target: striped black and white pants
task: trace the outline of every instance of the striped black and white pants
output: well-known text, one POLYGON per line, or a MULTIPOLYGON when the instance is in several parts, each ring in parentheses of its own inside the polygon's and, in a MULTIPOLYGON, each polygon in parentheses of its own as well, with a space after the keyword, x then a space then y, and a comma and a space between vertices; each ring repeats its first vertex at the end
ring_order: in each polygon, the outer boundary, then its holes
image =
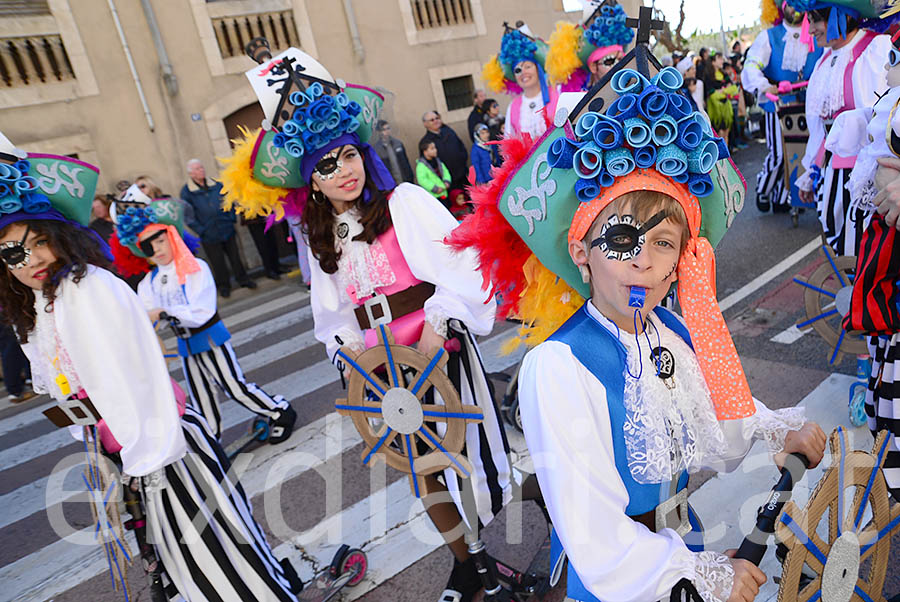
POLYGON ((825 167, 822 172, 823 180, 817 193, 817 213, 824 232, 825 240, 838 256, 856 256, 863 232, 871 219, 871 213, 859 207, 858 200, 854 201, 846 187, 852 168, 835 169, 830 166, 831 152, 825 152, 825 167))
POLYGON ((764 123, 768 152, 760 172, 757 174, 755 191, 758 203, 769 203, 773 205, 790 204, 790 195, 784 179, 783 146, 780 121, 776 113, 765 111, 764 116, 764 123))
POLYGON ((230 342, 227 341, 221 345, 211 345, 209 350, 182 357, 182 367, 188 387, 188 394, 191 406, 206 418, 213 433, 217 439, 221 437, 222 421, 220 407, 214 389, 215 385, 227 396, 257 414, 274 419, 279 418, 279 411, 288 407, 288 403, 281 395, 271 396, 253 383, 246 381, 230 342))
MULTIPOLYGON (((467 423, 464 453, 475 469, 470 477, 479 519, 486 526, 512 498, 511 477, 511 466, 509 460, 509 447, 499 412, 488 385, 481 355, 474 338, 465 326, 458 320, 451 320, 448 324, 448 336, 460 339, 461 351, 451 353, 447 368, 448 375, 459 393, 462 404, 478 406, 484 417, 481 423, 467 423)), ((465 517, 461 493, 463 481, 456 472, 449 468, 444 471, 444 478, 450 494, 460 511, 461 516, 465 517)))
POLYGON ((868 426, 873 433, 886 429, 893 440, 889 442, 884 468, 884 475, 892 495, 896 501, 900 503, 900 361, 900 332, 888 337, 870 337, 869 342, 869 351, 873 360, 872 371, 869 380, 865 407, 868 418, 868 426))
POLYGON ((297 602, 282 565, 274 556, 263 531, 252 515, 251 506, 240 483, 229 474, 230 464, 220 444, 211 434, 203 417, 188 406, 182 418, 182 426, 187 444, 187 454, 181 459, 141 479, 147 518, 147 536, 162 563, 167 596, 171 600, 186 600, 190 602, 239 602, 250 600, 273 602, 297 602))

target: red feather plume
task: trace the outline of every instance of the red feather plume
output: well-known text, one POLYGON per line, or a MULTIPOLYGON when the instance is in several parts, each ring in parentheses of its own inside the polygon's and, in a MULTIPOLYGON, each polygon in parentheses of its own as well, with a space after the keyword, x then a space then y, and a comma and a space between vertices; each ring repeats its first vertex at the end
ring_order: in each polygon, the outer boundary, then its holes
POLYGON ((504 160, 502 167, 493 169, 491 181, 482 185, 468 187, 474 212, 466 217, 462 222, 445 240, 445 244, 458 251, 471 247, 477 250, 485 291, 490 287, 490 295, 501 293, 501 300, 497 316, 503 318, 516 313, 520 296, 525 287, 526 282, 522 267, 532 252, 503 216, 498 207, 498 202, 508 181, 525 161, 532 146, 532 139, 527 133, 520 137, 505 139, 499 143, 504 160))
POLYGON ((145 274, 150 271, 151 267, 147 259, 134 255, 130 249, 120 243, 117 233, 114 231, 109 240, 109 244, 113 255, 113 264, 116 270, 121 276, 126 277, 145 274))

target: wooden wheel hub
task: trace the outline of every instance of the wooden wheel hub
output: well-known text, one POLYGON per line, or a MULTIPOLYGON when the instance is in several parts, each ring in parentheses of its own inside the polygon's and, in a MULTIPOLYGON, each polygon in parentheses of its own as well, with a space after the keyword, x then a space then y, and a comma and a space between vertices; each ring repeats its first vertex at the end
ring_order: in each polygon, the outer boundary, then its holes
POLYGON ((416 432, 424 423, 424 413, 418 399, 408 390, 404 388, 392 388, 387 391, 382 399, 382 416, 386 425, 392 429, 402 434, 410 434, 416 432))
POLYGON ((858 579, 860 560, 860 544, 858 536, 853 531, 846 531, 834 541, 828 554, 826 563, 822 572, 822 602, 845 602, 851 599, 858 579))

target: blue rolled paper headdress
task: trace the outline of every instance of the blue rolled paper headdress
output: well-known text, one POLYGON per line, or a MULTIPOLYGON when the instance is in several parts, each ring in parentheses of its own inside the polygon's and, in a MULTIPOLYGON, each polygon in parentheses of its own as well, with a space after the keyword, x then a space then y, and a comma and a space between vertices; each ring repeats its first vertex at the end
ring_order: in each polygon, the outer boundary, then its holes
POLYGON ((617 4, 612 6, 606 4, 600 8, 599 13, 585 30, 583 39, 597 48, 616 45, 625 46, 631 42, 634 37, 634 31, 626 24, 627 16, 622 6, 617 4))
POLYGON ((666 67, 650 80, 631 68, 620 70, 611 78, 610 85, 619 96, 609 106, 605 114, 589 111, 582 113, 574 125, 575 141, 564 137, 555 140, 548 153, 548 161, 553 168, 573 169, 580 181, 575 185, 575 194, 581 202, 589 202, 619 177, 626 176, 637 168, 652 168, 676 182, 687 185, 691 193, 698 197, 708 196, 714 190, 710 174, 718 160, 729 157, 729 153, 724 141, 715 137, 705 117, 692 110, 681 93, 682 76, 675 68, 666 67))
POLYGON ((22 211, 31 214, 36 214, 48 211, 51 207, 50 199, 40 191, 38 180, 29 174, 31 170, 31 163, 26 159, 21 159, 11 164, 0 163, 0 214, 11 214, 22 211))
POLYGON ((290 102, 296 107, 291 118, 281 123, 281 131, 273 138, 273 144, 297 159, 314 153, 343 135, 355 132, 360 126, 359 116, 362 109, 358 103, 350 100, 343 91, 333 96, 326 93, 322 85, 316 82, 303 91, 296 90, 290 94, 290 102))

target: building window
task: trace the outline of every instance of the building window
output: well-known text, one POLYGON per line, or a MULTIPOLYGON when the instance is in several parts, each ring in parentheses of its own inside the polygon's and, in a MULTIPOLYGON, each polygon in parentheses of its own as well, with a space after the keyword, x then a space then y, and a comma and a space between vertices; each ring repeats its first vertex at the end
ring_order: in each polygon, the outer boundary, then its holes
POLYGON ((467 108, 472 106, 474 94, 474 85, 472 75, 465 75, 463 76, 450 78, 441 80, 445 100, 448 111, 467 108))
POLYGON ((19 17, 48 15, 52 14, 46 0, 0 0, 0 18, 9 17, 19 17))
POLYGON ((409 0, 416 27, 419 30, 473 23, 473 15, 470 0, 409 0))
POLYGON ((61 38, 58 34, 38 36, 30 36, 0 39, 0 84, 12 88, 44 83, 59 82, 76 79, 61 38))
POLYGON ((297 30, 291 10, 257 14, 216 18, 212 19, 214 29, 218 43, 221 56, 227 58, 243 56, 245 47, 251 40, 257 37, 266 37, 274 55, 292 46, 299 47, 300 41, 297 34, 297 30))

